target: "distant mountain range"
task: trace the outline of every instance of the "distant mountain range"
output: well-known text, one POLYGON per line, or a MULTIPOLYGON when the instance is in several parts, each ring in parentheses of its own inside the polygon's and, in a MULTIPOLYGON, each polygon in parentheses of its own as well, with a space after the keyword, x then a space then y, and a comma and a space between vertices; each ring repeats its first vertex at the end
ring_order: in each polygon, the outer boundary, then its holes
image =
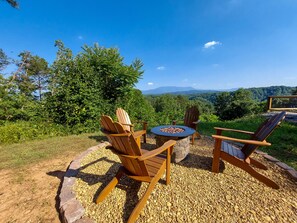
POLYGON ((224 91, 234 91, 238 89, 220 90, 206 90, 196 89, 192 87, 183 87, 169 86, 166 86, 157 88, 154 89, 141 91, 145 95, 153 95, 170 94, 186 94, 184 95, 193 94, 212 93, 214 93, 224 91))
MULTIPOLYGON (((155 89, 143 91, 141 92, 145 95, 159 95, 166 94, 181 95, 185 95, 190 98, 192 99, 199 98, 203 98, 209 101, 214 102, 217 94, 221 92, 232 92, 238 90, 238 88, 219 90, 201 90, 190 87, 180 87, 170 86, 168 87, 160 87, 155 89)), ((269 87, 264 87, 244 88, 247 90, 251 92, 252 94, 252 98, 257 101, 266 101, 268 96, 286 95, 290 95, 297 89, 296 87, 282 86, 271 86, 269 87)))

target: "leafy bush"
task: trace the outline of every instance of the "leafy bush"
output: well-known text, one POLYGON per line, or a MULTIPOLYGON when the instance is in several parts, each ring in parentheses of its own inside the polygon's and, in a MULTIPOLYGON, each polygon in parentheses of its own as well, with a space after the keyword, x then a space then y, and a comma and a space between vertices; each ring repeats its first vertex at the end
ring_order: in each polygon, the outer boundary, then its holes
POLYGON ((58 136, 68 135, 66 134, 70 131, 61 125, 51 123, 43 122, 41 122, 17 121, 19 122, 4 122, 0 127, 0 144, 14 143, 21 142, 28 140, 45 138, 49 137, 58 136))
POLYGON ((217 116, 213 114, 201 114, 199 118, 201 122, 215 122, 219 121, 219 120, 218 116, 217 116))

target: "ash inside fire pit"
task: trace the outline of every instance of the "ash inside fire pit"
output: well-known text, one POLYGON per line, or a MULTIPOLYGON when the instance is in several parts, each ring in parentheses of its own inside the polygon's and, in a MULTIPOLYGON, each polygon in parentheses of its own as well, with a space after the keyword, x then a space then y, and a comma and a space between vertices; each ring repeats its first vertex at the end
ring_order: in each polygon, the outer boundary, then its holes
POLYGON ((186 131, 182 128, 176 127, 167 127, 165 128, 161 128, 160 131, 163 132, 174 134, 183 132, 186 131))

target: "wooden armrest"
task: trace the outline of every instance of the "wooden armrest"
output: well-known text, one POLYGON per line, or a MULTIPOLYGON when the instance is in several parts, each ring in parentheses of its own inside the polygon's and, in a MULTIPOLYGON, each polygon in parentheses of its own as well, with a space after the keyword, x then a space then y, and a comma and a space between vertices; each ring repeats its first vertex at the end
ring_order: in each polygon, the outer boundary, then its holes
POLYGON ((133 133, 133 137, 136 138, 140 137, 144 134, 144 130, 139 130, 134 132, 133 133))
POLYGON ((128 126, 133 127, 135 125, 131 124, 122 123, 120 124, 128 126))
POLYGON ((171 147, 175 145, 176 143, 176 141, 174 140, 170 140, 166 142, 165 142, 162 146, 154 150, 146 152, 146 153, 139 157, 138 158, 139 161, 143 161, 147 159, 151 158, 161 153, 171 147))
POLYGON ((242 133, 252 135, 255 133, 253 132, 241 130, 233 129, 226 128, 214 127, 215 130, 227 131, 234 132, 242 133))
POLYGON ((218 135, 212 135, 213 138, 218 139, 231 141, 244 143, 247 144, 251 144, 261 146, 269 146, 272 144, 265 141, 248 140, 235 138, 229 137, 218 135))

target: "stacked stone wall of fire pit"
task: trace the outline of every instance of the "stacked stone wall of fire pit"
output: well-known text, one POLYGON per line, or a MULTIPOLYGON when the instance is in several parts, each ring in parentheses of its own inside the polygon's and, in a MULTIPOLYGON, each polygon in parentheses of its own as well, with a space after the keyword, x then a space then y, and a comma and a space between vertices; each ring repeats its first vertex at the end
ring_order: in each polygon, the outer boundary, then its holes
POLYGON ((190 150, 190 141, 189 137, 182 138, 178 138, 162 136, 156 136, 156 143, 157 147, 159 147, 163 145, 164 143, 170 139, 176 140, 176 144, 174 146, 173 152, 172 161, 177 163, 186 158, 190 150))

